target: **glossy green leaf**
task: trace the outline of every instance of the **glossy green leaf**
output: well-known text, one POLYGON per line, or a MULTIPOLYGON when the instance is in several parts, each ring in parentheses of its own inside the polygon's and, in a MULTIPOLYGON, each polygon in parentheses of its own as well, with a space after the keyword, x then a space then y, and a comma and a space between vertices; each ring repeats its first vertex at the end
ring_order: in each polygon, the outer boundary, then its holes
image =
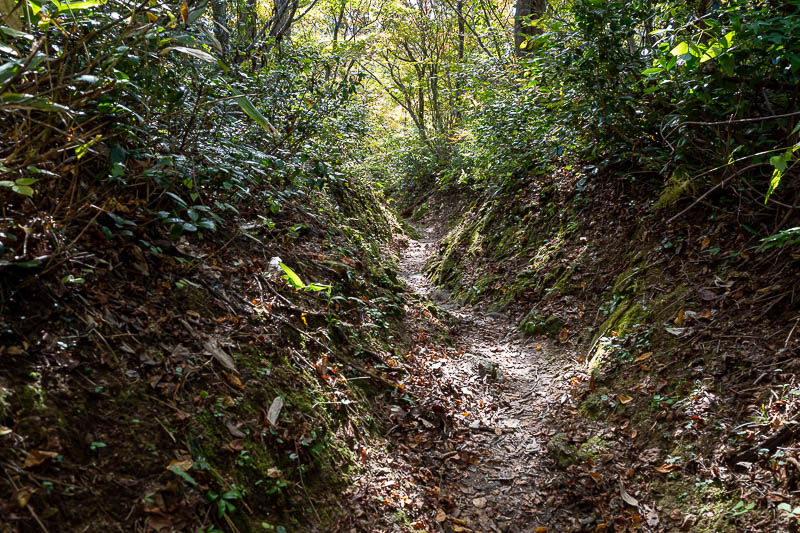
POLYGON ((69 112, 70 110, 65 106, 47 100, 43 98, 25 94, 13 93, 5 93, 0 96, 0 107, 9 107, 15 109, 23 109, 38 110, 52 112, 69 112))
POLYGON ((237 91, 233 91, 239 95, 235 97, 234 100, 247 115, 258 123, 260 126, 273 135, 277 135, 277 131, 268 120, 254 105, 248 98, 237 91))
POLYGON ((689 53, 689 43, 684 41, 675 46, 670 52, 672 55, 677 56, 683 55, 689 53))
POLYGON ((305 283, 302 280, 293 270, 284 263, 280 262, 280 266, 285 273, 287 281, 295 288, 302 289, 306 287, 305 283))

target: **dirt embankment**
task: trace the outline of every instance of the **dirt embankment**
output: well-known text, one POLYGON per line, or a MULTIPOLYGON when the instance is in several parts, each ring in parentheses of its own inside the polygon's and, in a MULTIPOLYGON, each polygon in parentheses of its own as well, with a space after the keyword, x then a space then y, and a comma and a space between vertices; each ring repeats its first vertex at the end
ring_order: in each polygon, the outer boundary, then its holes
MULTIPOLYGON (((766 247, 762 239, 797 222, 784 217, 770 218, 761 211, 730 207, 732 199, 721 192, 676 217, 690 203, 670 188, 659 191, 645 181, 609 180, 586 186, 574 172, 562 171, 546 183, 526 182, 479 200, 456 219, 426 269, 435 285, 463 303, 487 305, 512 321, 536 345, 552 346, 557 374, 568 377, 558 415, 558 438, 548 440, 550 455, 573 486, 581 487, 579 499, 568 504, 584 510, 576 530, 614 530, 640 526, 652 531, 754 531, 791 529, 797 520, 786 509, 800 503, 793 493, 800 479, 794 423, 798 409, 797 383, 800 309, 797 292, 800 287, 797 247, 766 247), (631 516, 609 510, 621 499, 631 516)), ((435 197, 431 198, 430 212, 437 212, 435 197)))
MULTIPOLYGON (((343 512, 336 494, 352 484, 368 441, 382 426, 380 397, 398 395, 385 360, 393 356, 389 335, 403 315, 402 289, 390 263, 380 260, 393 232, 391 219, 366 189, 354 189, 318 195, 311 206, 286 202, 280 211, 224 219, 218 232, 175 240, 156 225, 135 224, 127 237, 110 239, 91 223, 66 257, 26 269, 4 266, 0 283, 0 460, 0 531, 266 531, 331 530, 343 512), (281 263, 299 279, 293 283, 281 263)), ((29 246, 47 246, 50 234, 34 213, 25 237, 29 246)), ((127 217, 137 216, 133 202, 127 217)))

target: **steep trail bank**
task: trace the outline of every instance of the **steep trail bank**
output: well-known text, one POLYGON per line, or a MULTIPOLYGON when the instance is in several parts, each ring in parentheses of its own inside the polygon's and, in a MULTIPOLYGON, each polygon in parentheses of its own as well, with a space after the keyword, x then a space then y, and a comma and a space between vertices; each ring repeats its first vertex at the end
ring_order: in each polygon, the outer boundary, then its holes
POLYGON ((493 531, 514 532, 579 530, 581 525, 563 474, 555 468, 555 463, 548 453, 547 444, 556 433, 554 417, 568 398, 566 382, 571 378, 562 372, 554 355, 557 347, 522 338, 509 318, 499 313, 491 313, 480 307, 462 306, 447 300, 447 295, 430 284, 423 272, 425 264, 438 245, 441 236, 435 227, 420 229, 421 239, 409 241, 401 256, 399 276, 416 294, 431 298, 439 304, 439 313, 448 315, 453 347, 418 345, 414 350, 424 357, 424 365, 434 379, 428 389, 432 409, 442 411, 452 408, 452 419, 445 421, 440 446, 425 451, 423 459, 438 476, 436 521, 444 531, 493 531), (451 400, 451 405, 439 405, 433 398, 442 393, 441 402, 451 400))
MULTIPOLYGON (((709 224, 669 224, 670 211, 652 204, 650 187, 596 186, 586 195, 565 182, 541 183, 533 179, 522 189, 509 191, 499 200, 487 193, 452 217, 452 228, 438 241, 438 232, 426 229, 420 242, 410 242, 401 265, 405 281, 441 304, 429 310, 451 318, 452 351, 446 359, 427 364, 437 370, 430 395, 455 396, 448 406, 454 423, 436 452, 478 450, 475 461, 432 468, 456 496, 447 511, 470 517, 469 527, 483 531, 469 497, 475 492, 488 517, 511 516, 483 473, 490 467, 514 467, 519 473, 509 490, 523 506, 529 494, 542 505, 526 505, 524 522, 512 521, 508 530, 589 531, 795 531, 797 524, 787 509, 796 498, 798 449, 791 429, 797 408, 796 281, 785 274, 798 258, 788 249, 761 247, 759 236, 745 237, 734 214, 709 210, 709 224), (495 383, 474 359, 480 357, 498 365, 499 378, 495 383), (530 443, 530 449, 502 449, 509 441, 530 443), (497 427, 508 432, 497 442, 490 436, 497 427), (506 427, 506 419, 520 420, 521 429, 506 427), (621 199, 626 197, 633 209, 624 208, 621 199), (459 304, 445 302, 449 293, 459 304), (530 490, 515 491, 517 482, 530 490)), ((419 209, 420 216, 445 209, 438 197, 419 209)))

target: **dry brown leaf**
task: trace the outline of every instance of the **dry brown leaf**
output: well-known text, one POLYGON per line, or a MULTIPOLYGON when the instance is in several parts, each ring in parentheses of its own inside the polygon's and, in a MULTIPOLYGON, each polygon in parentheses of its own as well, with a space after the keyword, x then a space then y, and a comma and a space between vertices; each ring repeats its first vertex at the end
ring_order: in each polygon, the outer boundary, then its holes
POLYGON ((24 468, 28 468, 39 465, 43 463, 49 459, 53 459, 57 458, 59 454, 55 452, 39 450, 34 450, 28 454, 25 460, 24 464, 24 468))
POLYGON ((680 467, 679 465, 675 464, 665 464, 659 467, 654 467, 655 470, 661 473, 662 473, 666 474, 674 471, 679 469, 680 467))
POLYGON ((621 404, 625 404, 630 403, 633 399, 632 397, 625 395, 617 395, 618 400, 621 404))
POLYGON ((223 448, 232 453, 241 452, 244 448, 244 439, 234 439, 228 443, 223 446, 223 448))
POLYGON ((701 251, 706 249, 710 244, 711 240, 708 236, 707 236, 703 238, 701 242, 701 251))
POLYGON ((439 509, 435 517, 436 522, 440 523, 444 522, 447 518, 447 515, 445 511, 441 509, 439 509))
POLYGON ((187 472, 193 468, 193 463, 191 459, 175 459, 170 462, 167 468, 168 470, 174 467, 176 467, 186 472, 187 472))
POLYGON ((685 312, 682 308, 677 314, 677 315, 674 321, 675 325, 680 326, 685 322, 685 312))
POLYGON ((235 388, 244 389, 245 387, 241 380, 235 375, 231 373, 223 372, 229 384, 235 388))
POLYGON ((650 358, 653 354, 653 352, 646 352, 635 359, 634 362, 638 363, 646 360, 650 358))
POLYGON ((278 396, 273 400, 270 406, 267 415, 268 420, 272 426, 276 425, 281 411, 284 405, 284 401, 282 397, 278 396))
POLYGON ((32 487, 26 486, 28 487, 23 487, 15 492, 13 496, 17 504, 20 508, 24 508, 27 504, 31 497, 36 491, 36 489, 32 487))

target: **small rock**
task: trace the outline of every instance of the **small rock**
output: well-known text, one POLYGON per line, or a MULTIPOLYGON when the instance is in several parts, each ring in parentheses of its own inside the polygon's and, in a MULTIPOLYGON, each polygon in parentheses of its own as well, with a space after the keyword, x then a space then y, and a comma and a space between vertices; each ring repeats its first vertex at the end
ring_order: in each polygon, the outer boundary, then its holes
POLYGON ((483 509, 486 505, 487 501, 486 498, 483 497, 473 498, 472 502, 475 507, 479 509, 483 509))

